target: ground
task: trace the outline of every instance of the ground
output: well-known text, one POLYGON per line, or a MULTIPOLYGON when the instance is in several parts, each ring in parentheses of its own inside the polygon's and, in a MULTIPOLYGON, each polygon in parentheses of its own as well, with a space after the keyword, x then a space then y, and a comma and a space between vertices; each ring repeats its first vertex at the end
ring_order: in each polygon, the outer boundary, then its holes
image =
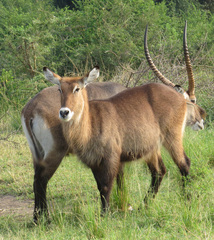
POLYGON ((20 200, 13 196, 9 195, 3 195, 5 196, 0 196, 0 217, 3 216, 8 216, 10 215, 22 217, 32 216, 33 214, 33 200, 20 200))

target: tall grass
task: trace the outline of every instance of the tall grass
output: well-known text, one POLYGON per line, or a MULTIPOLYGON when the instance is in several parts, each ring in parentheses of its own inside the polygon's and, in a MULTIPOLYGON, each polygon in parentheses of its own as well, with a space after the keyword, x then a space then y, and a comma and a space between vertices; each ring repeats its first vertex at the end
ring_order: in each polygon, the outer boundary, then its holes
MULTIPOLYGON (((214 142, 213 134, 214 130, 212 126, 203 131, 197 132, 186 129, 184 141, 185 151, 191 159, 191 180, 184 191, 182 185, 182 180, 179 171, 167 153, 163 149, 162 153, 167 172, 156 198, 150 201, 148 208, 144 207, 143 200, 150 184, 151 176, 146 164, 142 161, 127 164, 125 168, 125 191, 118 196, 116 185, 111 195, 111 206, 110 211, 102 217, 100 199, 96 184, 91 171, 87 168, 73 156, 66 157, 49 183, 48 188, 48 203, 50 211, 50 223, 43 221, 36 227, 32 221, 32 213, 20 216, 16 214, 0 214, 0 239, 214 239, 213 225, 214 221, 214 154, 213 150, 214 142), (133 211, 126 210, 129 203, 133 207, 133 211)), ((0 141, 1 152, 0 157, 0 195, 12 195, 20 199, 33 199, 32 185, 33 181, 33 171, 32 162, 25 138, 21 133, 11 136, 10 141, 0 141)))

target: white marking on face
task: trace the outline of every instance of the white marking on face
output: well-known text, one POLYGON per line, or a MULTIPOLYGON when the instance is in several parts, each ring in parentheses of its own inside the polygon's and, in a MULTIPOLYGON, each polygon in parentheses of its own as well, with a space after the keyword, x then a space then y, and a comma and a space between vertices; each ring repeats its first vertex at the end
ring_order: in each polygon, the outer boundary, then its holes
POLYGON ((192 129, 195 131, 203 130, 204 128, 204 121, 202 118, 200 122, 198 120, 192 127, 192 129))
POLYGON ((54 142, 53 137, 52 135, 49 127, 42 117, 39 115, 35 115, 34 119, 33 120, 33 129, 32 129, 36 138, 39 142, 43 149, 44 153, 44 160, 48 154, 53 150, 54 146, 54 142))
POLYGON ((73 90, 73 93, 75 93, 77 89, 79 89, 78 85, 77 87, 76 85, 73 90))
POLYGON ((70 108, 64 107, 60 109, 59 114, 59 118, 64 121, 67 122, 71 120, 73 118, 74 112, 69 109, 70 108))

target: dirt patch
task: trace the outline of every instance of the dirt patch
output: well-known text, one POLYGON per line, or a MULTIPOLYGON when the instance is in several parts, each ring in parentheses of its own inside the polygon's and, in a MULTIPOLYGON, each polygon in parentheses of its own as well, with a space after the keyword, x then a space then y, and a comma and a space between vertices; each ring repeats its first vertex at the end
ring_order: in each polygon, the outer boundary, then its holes
POLYGON ((23 217, 32 216, 33 214, 33 204, 34 204, 33 200, 20 200, 13 196, 9 195, 3 195, 5 196, 0 196, 0 216, 6 216, 10 215, 19 216, 25 216, 23 217))

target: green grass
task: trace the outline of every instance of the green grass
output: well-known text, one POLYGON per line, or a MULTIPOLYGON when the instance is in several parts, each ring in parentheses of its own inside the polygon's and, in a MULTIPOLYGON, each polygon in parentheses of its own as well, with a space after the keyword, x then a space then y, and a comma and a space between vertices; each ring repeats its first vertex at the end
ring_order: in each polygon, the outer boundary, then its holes
MULTIPOLYGON (((124 195, 127 203, 131 204, 135 211, 121 210, 121 200, 116 193, 116 186, 114 186, 111 196, 111 209, 105 216, 101 216, 101 212, 99 195, 95 181, 90 170, 86 167, 73 156, 66 157, 49 183, 48 188, 48 201, 51 221, 50 225, 44 222, 37 226, 32 223, 32 213, 21 216, 14 214, 0 215, 0 239, 112 239, 214 239, 214 147, 214 128, 210 127, 203 131, 197 132, 186 129, 184 142, 185 150, 191 161, 191 180, 184 193, 180 174, 176 166, 164 150, 163 157, 167 172, 156 198, 150 202, 148 208, 144 207, 143 200, 150 183, 150 173, 145 163, 141 161, 127 164, 125 170, 125 190, 124 195)), ((33 167, 30 153, 25 138, 21 133, 12 136, 6 141, 0 141, 0 197, 4 195, 11 195, 21 199, 33 199, 33 167)))

